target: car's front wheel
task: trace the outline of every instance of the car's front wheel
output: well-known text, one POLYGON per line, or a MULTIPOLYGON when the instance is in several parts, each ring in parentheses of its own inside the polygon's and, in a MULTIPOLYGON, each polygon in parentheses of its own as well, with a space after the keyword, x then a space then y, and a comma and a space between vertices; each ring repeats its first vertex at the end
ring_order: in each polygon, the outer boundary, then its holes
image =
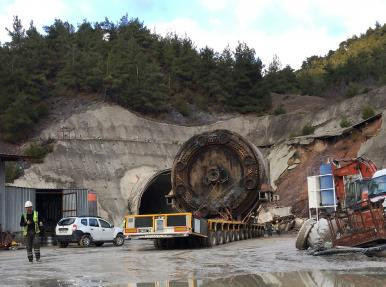
POLYGON ((114 240, 113 242, 115 246, 122 246, 124 243, 124 238, 122 234, 118 234, 114 240))
POLYGON ((80 246, 85 247, 89 247, 91 244, 91 238, 90 236, 86 234, 87 235, 83 235, 80 240, 80 246))

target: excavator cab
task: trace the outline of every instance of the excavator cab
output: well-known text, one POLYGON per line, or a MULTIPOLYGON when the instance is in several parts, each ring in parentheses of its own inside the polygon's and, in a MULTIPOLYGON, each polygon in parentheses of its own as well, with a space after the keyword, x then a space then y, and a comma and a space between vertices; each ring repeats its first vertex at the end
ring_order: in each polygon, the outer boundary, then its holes
POLYGON ((374 178, 373 178, 370 183, 369 188, 369 196, 372 197, 383 195, 386 195, 386 175, 383 176, 374 178))
POLYGON ((369 193, 368 195, 371 202, 374 202, 383 201, 383 205, 385 209, 386 207, 386 169, 382 169, 382 170, 376 172, 371 180, 369 184, 369 193))
POLYGON ((363 179, 359 179, 354 181, 348 182, 350 181, 346 182, 345 187, 345 191, 346 195, 345 200, 345 207, 352 208, 350 209, 355 209, 360 208, 360 203, 366 202, 368 198, 369 190, 369 184, 370 180, 363 179))

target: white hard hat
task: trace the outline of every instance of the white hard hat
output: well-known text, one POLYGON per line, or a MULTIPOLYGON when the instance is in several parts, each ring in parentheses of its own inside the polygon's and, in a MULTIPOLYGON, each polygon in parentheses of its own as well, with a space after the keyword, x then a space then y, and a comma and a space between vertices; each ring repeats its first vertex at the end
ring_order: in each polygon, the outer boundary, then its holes
POLYGON ((25 208, 32 207, 33 206, 31 201, 26 201, 25 204, 25 208))

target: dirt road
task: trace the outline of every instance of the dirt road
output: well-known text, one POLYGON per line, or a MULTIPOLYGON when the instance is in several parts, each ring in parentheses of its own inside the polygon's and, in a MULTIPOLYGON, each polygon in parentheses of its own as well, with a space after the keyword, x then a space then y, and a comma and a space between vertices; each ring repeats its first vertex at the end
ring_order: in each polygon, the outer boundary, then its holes
POLYGON ((42 263, 29 263, 26 258, 25 250, 0 252, 0 286, 142 286, 137 282, 149 282, 174 280, 193 286, 234 286, 235 282, 239 282, 237 286, 339 286, 325 284, 326 276, 332 276, 332 282, 338 282, 335 276, 342 276, 350 281, 351 276, 363 277, 374 286, 386 286, 386 258, 370 258, 363 255, 344 255, 324 257, 314 257, 295 249, 294 245, 295 237, 284 237, 265 238, 241 241, 208 249, 180 250, 155 250, 151 241, 129 241, 122 247, 115 247, 108 245, 102 247, 82 248, 71 246, 65 249, 53 247, 42 249, 42 263), (316 283, 322 285, 301 285, 299 280, 306 277, 316 278, 316 283), (279 285, 284 278, 287 283, 292 282, 287 278, 293 278, 297 285, 279 285), (261 283, 252 284, 250 280, 261 283), (189 284, 188 279, 194 282, 189 284))

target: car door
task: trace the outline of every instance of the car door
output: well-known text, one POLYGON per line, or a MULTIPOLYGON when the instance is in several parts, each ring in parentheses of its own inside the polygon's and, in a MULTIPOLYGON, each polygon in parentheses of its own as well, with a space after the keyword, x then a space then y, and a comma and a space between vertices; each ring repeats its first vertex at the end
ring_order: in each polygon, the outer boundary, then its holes
POLYGON ((102 236, 103 240, 108 241, 110 241, 114 239, 114 229, 111 224, 106 221, 102 219, 99 219, 100 224, 102 231, 102 236))
POLYGON ((101 241, 103 240, 103 236, 102 229, 97 219, 95 218, 89 218, 89 231, 94 241, 101 241))

